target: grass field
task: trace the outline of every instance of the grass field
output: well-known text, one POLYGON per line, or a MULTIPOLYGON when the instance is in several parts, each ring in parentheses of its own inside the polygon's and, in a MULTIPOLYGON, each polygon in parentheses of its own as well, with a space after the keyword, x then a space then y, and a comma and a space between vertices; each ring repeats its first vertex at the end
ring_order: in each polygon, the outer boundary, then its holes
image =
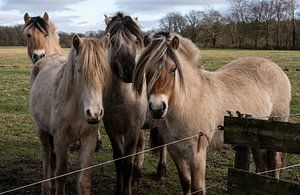
MULTIPOLYGON (((28 104, 30 65, 31 63, 27 57, 26 48, 22 47, 0 47, 0 193, 6 190, 14 188, 41 180, 42 176, 42 166, 39 141, 36 135, 34 126, 28 111, 28 104)), ((202 62, 207 69, 214 70, 221 66, 238 57, 245 56, 258 56, 268 58, 279 64, 290 78, 292 86, 292 98, 291 113, 300 113, 300 51, 265 51, 243 50, 201 50, 202 62)), ((134 194, 181 194, 181 189, 176 169, 172 161, 168 157, 167 177, 162 181, 155 180, 155 172, 158 159, 150 154, 146 154, 145 162, 140 183, 133 187, 134 194)), ((207 190, 207 194, 225 194, 227 172, 227 168, 233 166, 233 151, 213 151, 208 153, 207 172, 206 176, 207 186, 224 181, 222 184, 207 190)), ((104 166, 93 169, 93 175, 92 194, 113 194, 115 173, 113 164, 109 164, 104 166)), ((112 150, 109 141, 103 128, 101 130, 103 141, 103 150, 95 155, 94 160, 95 164, 112 159, 112 150)), ((282 178, 286 179, 290 181, 300 182, 300 168, 282 171, 282 178)), ((68 176, 66 189, 68 194, 76 194, 76 179, 77 175, 68 176)), ((40 185, 36 185, 10 194, 40 194, 40 185)), ((70 154, 69 159, 69 171, 79 169, 79 164, 76 152, 70 154)), ((288 154, 286 160, 285 165, 300 163, 300 156, 288 154)), ((300 122, 300 118, 291 118, 291 120, 300 122)))

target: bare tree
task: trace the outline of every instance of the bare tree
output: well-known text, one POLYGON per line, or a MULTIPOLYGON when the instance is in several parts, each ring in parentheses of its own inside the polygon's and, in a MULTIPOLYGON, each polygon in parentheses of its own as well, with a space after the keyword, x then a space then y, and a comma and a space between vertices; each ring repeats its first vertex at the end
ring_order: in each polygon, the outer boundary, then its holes
POLYGON ((216 43, 221 33, 223 28, 224 18, 220 12, 212 8, 207 11, 202 13, 203 15, 203 19, 202 24, 200 29, 204 31, 206 34, 208 38, 208 39, 212 41, 212 46, 215 47, 216 47, 216 43))
POLYGON ((202 12, 201 11, 197 11, 193 10, 186 15, 185 16, 187 23, 187 27, 185 33, 186 36, 190 38, 194 43, 198 42, 198 37, 200 25, 202 24, 203 16, 202 12))
POLYGON ((160 28, 163 30, 169 31, 171 32, 182 33, 186 26, 186 19, 181 13, 177 12, 173 12, 166 15, 166 16, 159 21, 160 24, 160 28))
POLYGON ((235 27, 238 40, 239 48, 241 48, 244 40, 246 36, 246 23, 248 18, 246 17, 248 10, 248 1, 244 0, 228 0, 228 1, 230 4, 229 12, 229 16, 230 20, 234 22, 236 26, 237 27, 235 27))

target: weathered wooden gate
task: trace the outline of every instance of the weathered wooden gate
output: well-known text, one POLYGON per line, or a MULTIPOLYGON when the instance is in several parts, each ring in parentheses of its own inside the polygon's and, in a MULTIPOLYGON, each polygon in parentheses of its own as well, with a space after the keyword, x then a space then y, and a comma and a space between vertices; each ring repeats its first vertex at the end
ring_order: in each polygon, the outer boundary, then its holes
POLYGON ((251 118, 225 117, 224 126, 224 143, 235 145, 235 149, 236 151, 234 168, 229 168, 228 173, 228 191, 230 195, 259 194, 282 194, 286 195, 295 194, 300 195, 300 185, 295 183, 276 179, 276 178, 249 172, 250 156, 250 148, 256 148, 265 149, 287 153, 300 154, 300 123, 295 123, 283 122, 264 120, 251 118))

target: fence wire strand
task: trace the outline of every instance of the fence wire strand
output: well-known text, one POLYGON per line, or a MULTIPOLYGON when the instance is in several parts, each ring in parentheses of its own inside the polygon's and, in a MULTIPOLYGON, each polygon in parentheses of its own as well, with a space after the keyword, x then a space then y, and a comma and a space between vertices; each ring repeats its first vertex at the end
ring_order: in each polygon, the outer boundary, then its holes
MULTIPOLYGON (((119 158, 107 161, 87 167, 73 171, 53 177, 35 182, 27 185, 22 186, 12 189, 6 191, 0 192, 0 195, 5 194, 23 189, 34 186, 41 183, 53 180, 80 172, 102 166, 108 164, 131 157, 141 154, 149 152, 153 150, 156 150, 163 147, 181 142, 194 138, 199 137, 199 133, 196 134, 191 136, 190 136, 161 145, 156 147, 150 148, 147 149, 133 154, 124 156, 119 158)), ((300 162, 299 164, 291 165, 286 167, 260 172, 256 174, 263 174, 272 172, 280 170, 283 170, 300 166, 300 162)), ((300 113, 294 113, 294 114, 278 116, 270 116, 252 117, 253 119, 257 118, 259 119, 264 118, 281 117, 300 116, 300 113)), ((217 183, 200 190, 192 192, 191 194, 194 194, 202 191, 219 185, 225 182, 223 181, 218 183, 217 183)), ((208 131, 209 132, 216 131, 220 129, 218 128, 208 131)))

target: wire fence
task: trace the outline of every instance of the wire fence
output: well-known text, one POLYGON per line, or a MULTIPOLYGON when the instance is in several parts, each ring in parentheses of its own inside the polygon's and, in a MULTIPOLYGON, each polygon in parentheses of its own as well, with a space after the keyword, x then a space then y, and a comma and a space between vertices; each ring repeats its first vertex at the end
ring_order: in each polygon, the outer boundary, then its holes
MULTIPOLYGON (((13 192, 30 187, 49 181, 64 177, 87 170, 102 166, 108 164, 125 159, 131 157, 141 154, 145 153, 165 147, 171 145, 185 141, 194 138, 198 138, 199 140, 199 136, 207 135, 202 132, 199 132, 199 133, 180 139, 155 147, 149 148, 142 151, 138 152, 115 159, 96 164, 91 166, 80 169, 63 174, 57 176, 42 180, 26 185, 11 189, 6 191, 0 192, 0 195, 9 193, 13 192)), ((258 173, 256 174, 263 174, 272 172, 280 170, 283 170, 300 166, 300 162, 299 164, 292 165, 285 167, 272 170, 270 170, 258 173)), ((294 114, 278 116, 264 116, 254 117, 259 119, 264 118, 279 117, 300 116, 300 113, 296 113, 294 114)), ((220 185, 225 182, 224 181, 217 183, 200 190, 192 192, 191 194, 194 194, 210 188, 215 187, 220 185)), ((210 130, 205 133, 207 133, 220 130, 219 126, 218 128, 210 130)))

